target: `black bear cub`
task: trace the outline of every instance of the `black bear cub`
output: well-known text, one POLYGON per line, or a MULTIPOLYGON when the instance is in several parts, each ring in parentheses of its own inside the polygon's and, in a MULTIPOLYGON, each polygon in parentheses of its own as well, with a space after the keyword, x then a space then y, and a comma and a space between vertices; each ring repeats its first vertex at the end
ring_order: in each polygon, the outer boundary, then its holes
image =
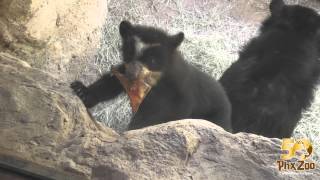
POLYGON ((232 105, 232 127, 235 132, 248 132, 270 137, 278 137, 276 138, 290 137, 304 110, 309 107, 313 99, 313 92, 316 86, 320 71, 318 56, 317 36, 320 26, 320 17, 314 10, 297 5, 285 5, 282 0, 272 0, 270 6, 271 16, 264 21, 260 29, 260 35, 250 41, 240 53, 239 59, 228 68, 223 75, 220 80, 226 91, 232 105))
MULTIPOLYGON (((181 32, 175 35, 170 35, 159 29, 152 27, 137 25, 133 25, 127 21, 123 21, 120 25, 120 34, 122 38, 122 46, 123 62, 120 66, 120 71, 129 79, 135 79, 141 69, 146 68, 158 75, 154 80, 153 87, 142 102, 138 110, 134 115, 129 125, 129 129, 135 129, 175 120, 191 118, 194 119, 203 119, 208 120, 222 127, 227 131, 231 131, 231 105, 226 94, 220 83, 208 75, 200 71, 185 61, 177 49, 184 39, 184 34, 181 32)), ((117 78, 111 73, 107 73, 100 79, 91 85, 86 87, 79 81, 72 82, 71 86, 76 94, 81 98, 86 107, 90 108, 100 102, 109 100, 120 94, 124 89, 117 78)))

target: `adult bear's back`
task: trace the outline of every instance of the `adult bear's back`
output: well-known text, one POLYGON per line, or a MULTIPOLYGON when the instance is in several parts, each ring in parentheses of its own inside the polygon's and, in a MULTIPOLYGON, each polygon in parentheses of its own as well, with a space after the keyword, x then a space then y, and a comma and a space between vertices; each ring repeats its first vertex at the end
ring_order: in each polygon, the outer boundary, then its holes
POLYGON ((240 54, 239 60, 232 64, 223 75, 220 80, 226 91, 232 104, 232 124, 234 132, 247 132, 254 133, 270 137, 289 137, 300 118, 302 111, 308 107, 313 98, 313 90, 316 84, 319 74, 318 50, 316 36, 320 26, 320 19, 318 14, 312 10, 301 6, 285 6, 281 0, 273 0, 270 5, 271 16, 265 20, 260 30, 260 35, 249 42, 244 48, 240 54))

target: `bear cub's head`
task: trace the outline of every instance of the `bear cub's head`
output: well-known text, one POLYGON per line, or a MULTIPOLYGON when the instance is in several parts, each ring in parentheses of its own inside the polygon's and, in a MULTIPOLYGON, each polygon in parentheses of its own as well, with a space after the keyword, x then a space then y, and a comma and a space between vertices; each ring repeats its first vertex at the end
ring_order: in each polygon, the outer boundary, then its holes
POLYGON ((128 79, 134 79, 138 77, 142 70, 142 69, 146 69, 152 72, 155 72, 161 75, 170 65, 174 59, 174 55, 177 49, 184 39, 184 34, 180 32, 174 35, 170 35, 163 31, 159 29, 153 27, 137 25, 133 25, 127 21, 122 21, 119 26, 119 30, 122 40, 122 50, 123 60, 125 65, 125 69, 122 69, 122 73, 124 73, 128 79))

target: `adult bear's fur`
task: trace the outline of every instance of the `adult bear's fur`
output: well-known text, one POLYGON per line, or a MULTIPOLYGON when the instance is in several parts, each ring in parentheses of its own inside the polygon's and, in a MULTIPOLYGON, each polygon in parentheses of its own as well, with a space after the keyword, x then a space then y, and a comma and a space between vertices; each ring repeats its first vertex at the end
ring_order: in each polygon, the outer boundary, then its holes
POLYGON ((235 132, 246 132, 253 133, 269 137, 278 137, 276 138, 290 137, 297 123, 301 117, 302 111, 308 108, 313 98, 313 91, 319 77, 320 70, 318 57, 317 36, 320 25, 320 17, 314 10, 304 7, 296 5, 293 6, 285 5, 282 0, 273 0, 270 5, 271 16, 264 21, 260 29, 260 35, 250 41, 240 53, 239 59, 228 68, 220 80, 228 95, 232 105, 232 127, 235 132))

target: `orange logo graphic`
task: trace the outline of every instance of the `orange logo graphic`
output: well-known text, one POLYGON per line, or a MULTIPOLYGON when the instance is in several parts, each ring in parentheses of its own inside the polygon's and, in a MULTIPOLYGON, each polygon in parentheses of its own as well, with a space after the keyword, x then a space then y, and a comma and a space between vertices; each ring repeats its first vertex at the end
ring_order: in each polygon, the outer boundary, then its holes
POLYGON ((282 152, 280 158, 280 159, 282 159, 277 161, 278 168, 280 171, 287 170, 292 170, 296 171, 296 170, 300 171, 305 170, 311 170, 316 168, 314 162, 306 162, 306 161, 312 154, 313 149, 310 140, 306 139, 300 139, 286 138, 282 140, 282 144, 281 148, 282 152))

